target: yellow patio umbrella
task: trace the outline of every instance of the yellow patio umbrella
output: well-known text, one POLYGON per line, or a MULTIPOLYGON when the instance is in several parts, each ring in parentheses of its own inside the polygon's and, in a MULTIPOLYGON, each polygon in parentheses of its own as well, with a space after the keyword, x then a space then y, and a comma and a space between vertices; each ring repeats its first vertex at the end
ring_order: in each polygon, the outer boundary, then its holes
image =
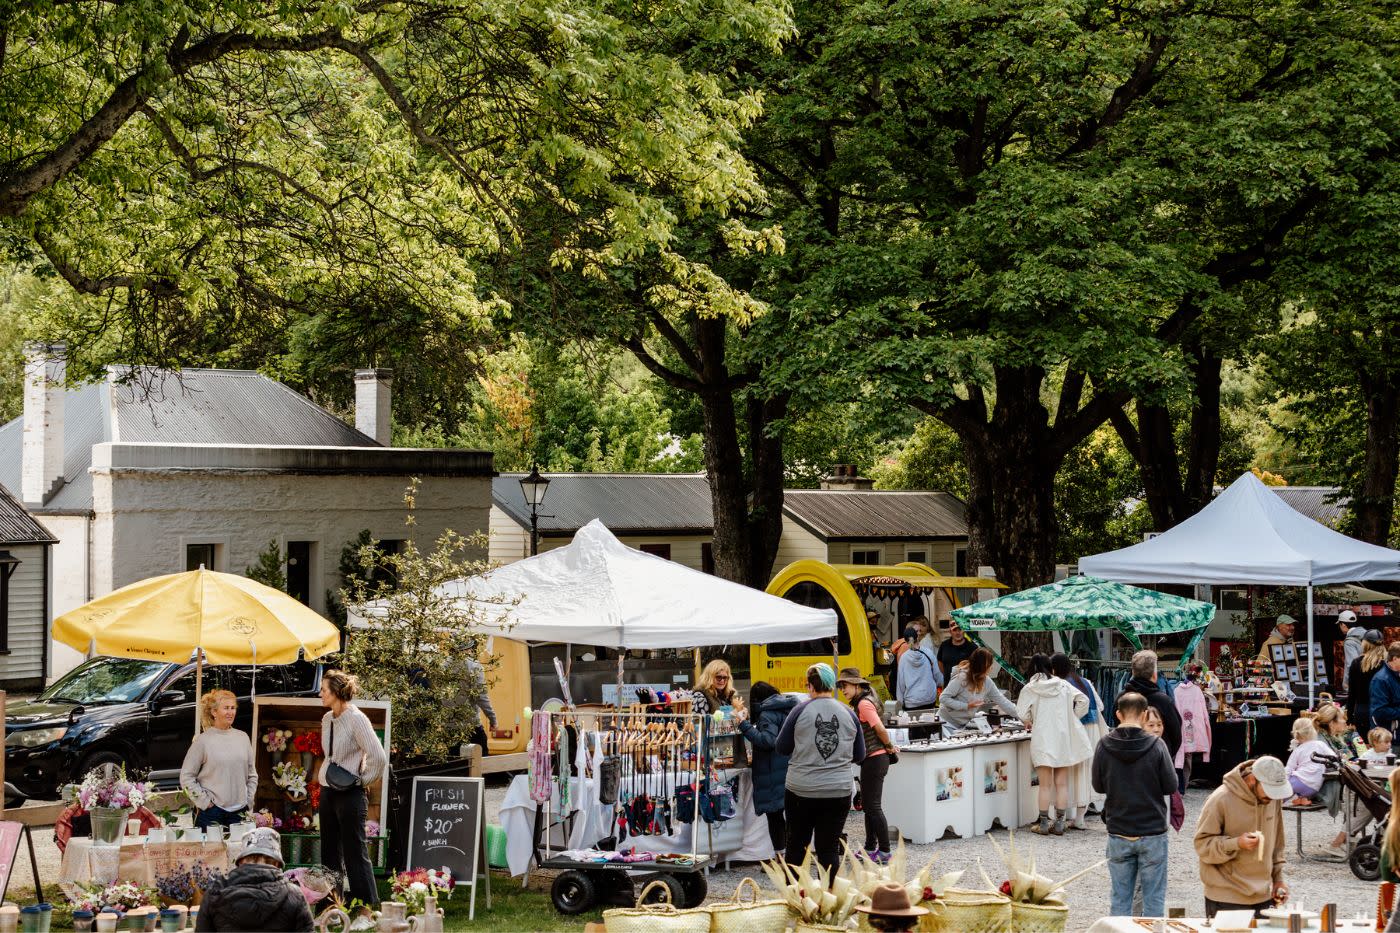
POLYGON ((81 651, 123 657, 184 663, 198 650, 197 693, 201 690, 203 660, 216 664, 283 664, 295 661, 301 651, 309 661, 338 649, 341 635, 335 625, 289 595, 240 575, 200 570, 149 578, 114 591, 61 616, 53 623, 53 637, 81 651))

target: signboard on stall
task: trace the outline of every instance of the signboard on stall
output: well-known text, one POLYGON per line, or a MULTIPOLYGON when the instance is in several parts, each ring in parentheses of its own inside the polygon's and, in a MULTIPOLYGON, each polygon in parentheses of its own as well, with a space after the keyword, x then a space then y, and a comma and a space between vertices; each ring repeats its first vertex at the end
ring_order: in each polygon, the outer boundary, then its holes
MULTIPOLYGON (((484 848, 484 779, 479 777, 437 776, 414 776, 411 790, 409 831, 406 849, 408 869, 448 869, 457 885, 471 885, 469 919, 474 918, 476 886, 484 848)), ((487 905, 489 909, 489 872, 479 872, 487 876, 487 905)))
POLYGON ((15 861, 18 855, 22 835, 25 828, 24 824, 18 821, 0 821, 0 899, 2 899, 7 891, 15 861))

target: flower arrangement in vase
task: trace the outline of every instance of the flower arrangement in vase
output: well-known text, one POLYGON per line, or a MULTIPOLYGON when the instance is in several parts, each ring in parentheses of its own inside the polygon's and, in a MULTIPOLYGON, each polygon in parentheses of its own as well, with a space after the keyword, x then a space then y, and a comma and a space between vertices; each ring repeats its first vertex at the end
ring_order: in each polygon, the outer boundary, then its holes
POLYGON ((274 726, 265 730, 261 739, 267 750, 275 767, 282 762, 289 740, 292 736, 292 731, 274 726))
POLYGON ((323 757, 323 752, 319 732, 304 732, 295 736, 292 742, 292 750, 300 754, 302 766, 307 772, 311 772, 315 759, 323 757))
POLYGON ((90 814, 92 828, 92 835, 95 842, 108 845, 116 844, 124 832, 128 814, 144 805, 152 792, 152 786, 149 782, 129 779, 124 768, 105 766, 88 771, 81 784, 66 789, 65 794, 90 814))
POLYGON ((283 761, 275 766, 273 772, 273 783, 285 793, 290 800, 297 801, 307 798, 307 770, 289 761, 283 761))
POLYGON ((278 817, 265 808, 251 814, 251 819, 255 826, 261 828, 269 828, 281 830, 283 825, 282 819, 278 817))
POLYGON ((391 890, 395 899, 406 904, 409 916, 425 913, 428 898, 450 898, 453 890, 453 880, 450 870, 444 867, 440 870, 425 869, 421 868, 396 873, 391 882, 391 890))

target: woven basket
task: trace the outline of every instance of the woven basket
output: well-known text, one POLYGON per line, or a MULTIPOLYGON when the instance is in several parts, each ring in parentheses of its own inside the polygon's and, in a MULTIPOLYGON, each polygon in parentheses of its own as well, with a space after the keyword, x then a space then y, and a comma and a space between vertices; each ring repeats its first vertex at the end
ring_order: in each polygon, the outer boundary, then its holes
POLYGON ((730 902, 714 904, 708 908, 711 916, 710 933, 756 933, 760 931, 781 931, 786 930, 795 914, 783 900, 760 900, 761 890, 753 878, 745 877, 740 882, 730 902), (751 898, 746 904, 742 898, 746 888, 750 891, 751 898))
POLYGON ((605 910, 603 914, 605 928, 610 933, 710 933, 711 916, 708 909, 679 910, 670 903, 670 890, 664 882, 657 880, 644 886, 637 898, 636 907, 605 910), (665 901, 660 904, 644 905, 645 900, 652 888, 660 887, 665 901))
MULTIPOLYGON (((795 933, 846 933, 847 928, 843 926, 837 926, 799 920, 796 921, 795 933)), ((779 928, 772 928, 775 930, 781 929, 779 928)), ((754 932, 757 933, 757 927, 754 932)))
POLYGON ((951 888, 941 897, 930 905, 930 914, 925 917, 927 925, 921 928, 937 933, 1012 933, 1011 902, 1005 896, 988 892, 951 888))
POLYGON ((1012 930, 1016 933, 1064 933, 1068 916, 1068 907, 1062 903, 1050 902, 1038 904, 1015 902, 1011 904, 1012 916, 1012 930))

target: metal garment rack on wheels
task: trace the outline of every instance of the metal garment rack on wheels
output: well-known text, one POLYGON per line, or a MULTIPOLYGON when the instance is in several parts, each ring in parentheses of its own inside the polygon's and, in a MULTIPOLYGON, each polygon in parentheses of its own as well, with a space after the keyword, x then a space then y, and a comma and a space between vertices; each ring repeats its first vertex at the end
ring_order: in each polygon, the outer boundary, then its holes
MULTIPOLYGON (((601 898, 617 898, 624 891, 629 892, 625 904, 632 905, 633 874, 665 882, 677 907, 696 906, 705 899, 710 855, 698 853, 698 830, 702 822, 700 791, 707 769, 706 759, 707 717, 696 713, 653 713, 640 706, 624 711, 534 711, 532 715, 551 717, 548 729, 552 744, 555 730, 574 724, 581 738, 587 731, 602 737, 604 746, 616 749, 619 782, 657 777, 664 783, 668 772, 672 777, 672 793, 682 787, 682 779, 693 779, 694 789, 689 802, 691 830, 689 863, 649 862, 599 862, 580 860, 554 854, 554 792, 537 804, 533 848, 537 868, 561 871, 550 889, 555 908, 566 915, 589 911, 601 898), (588 731, 578 725, 580 717, 597 717, 599 727, 588 731), (689 768, 683 768, 682 750, 694 752, 689 768), (602 726, 609 718, 612 722, 611 729, 602 726)), ((562 813, 559 825, 567 836, 578 810, 562 813)), ((569 770, 563 768, 550 781, 571 781, 569 770)), ((623 806, 620 794, 613 806, 613 823, 623 806)))

